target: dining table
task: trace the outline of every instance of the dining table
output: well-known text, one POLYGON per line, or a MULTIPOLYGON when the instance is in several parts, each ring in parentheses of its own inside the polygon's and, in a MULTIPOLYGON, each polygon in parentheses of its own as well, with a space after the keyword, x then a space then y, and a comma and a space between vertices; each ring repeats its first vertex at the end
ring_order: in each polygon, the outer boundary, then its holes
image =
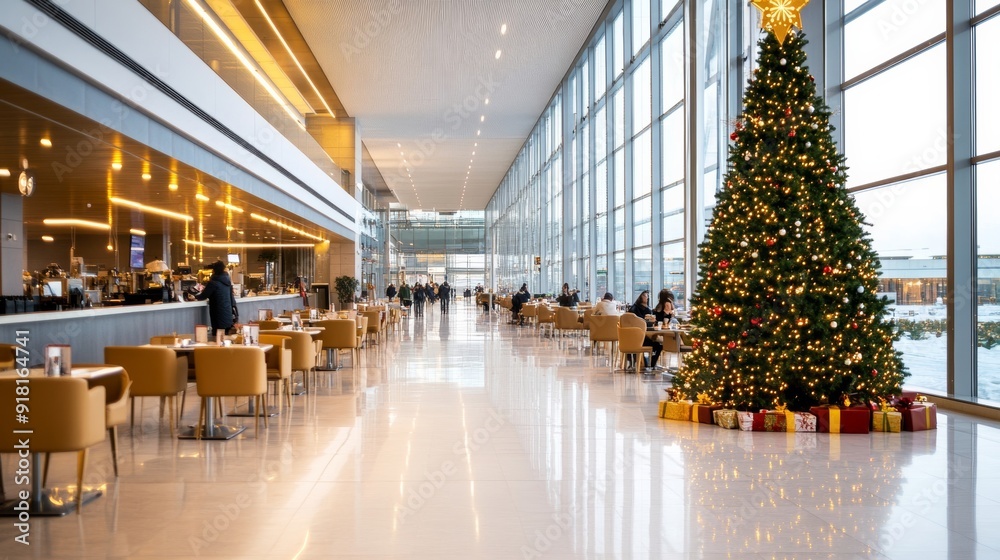
MULTIPOLYGON (((178 434, 178 439, 192 439, 225 440, 231 439, 244 431, 246 427, 242 425, 236 426, 214 421, 215 415, 215 399, 209 398, 206 402, 206 421, 202 428, 202 432, 199 439, 196 426, 189 426, 181 430, 178 434)), ((213 347, 219 347, 218 343, 213 342, 205 343, 186 343, 182 342, 178 344, 164 345, 149 345, 169 348, 178 353, 190 354, 189 361, 193 359, 193 353, 196 348, 213 347)), ((228 416, 247 417, 254 417, 254 410, 253 399, 249 400, 248 411, 242 411, 227 414, 228 416)), ((255 346, 260 348, 266 353, 274 347, 270 344, 256 344, 255 346)), ((269 406, 268 415, 273 416, 277 415, 276 408, 269 406)))
MULTIPOLYGON (((22 511, 29 515, 44 516, 62 516, 76 509, 75 494, 64 489, 43 487, 43 452, 31 452, 31 477, 27 509, 13 509, 21 507, 20 500, 7 501, 0 510, 0 517, 18 517, 22 511)), ((124 370, 121 366, 103 365, 71 367, 70 373, 54 377, 63 379, 80 378, 87 380, 88 387, 105 386, 116 382, 113 378, 123 375, 124 370)), ((85 489, 81 493, 81 500, 84 505, 100 497, 103 493, 101 489, 85 489)), ((48 377, 43 367, 30 367, 28 377, 48 377)), ((20 377, 16 369, 0 371, 0 377, 20 377)), ((111 399, 115 396, 106 391, 106 399, 111 399)))

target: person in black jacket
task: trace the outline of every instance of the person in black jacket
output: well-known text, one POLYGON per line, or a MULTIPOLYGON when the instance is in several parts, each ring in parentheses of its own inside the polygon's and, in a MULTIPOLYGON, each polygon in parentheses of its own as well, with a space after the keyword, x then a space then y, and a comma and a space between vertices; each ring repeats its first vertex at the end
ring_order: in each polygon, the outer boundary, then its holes
MULTIPOLYGON (((639 295, 631 307, 630 312, 644 319, 648 316, 654 315, 653 311, 648 307, 649 301, 649 292, 644 290, 639 295)), ((645 337, 642 345, 652 347, 651 360, 649 367, 656 368, 658 359, 662 352, 662 343, 656 338, 645 337)))
POLYGON ((438 294, 441 304, 441 308, 442 314, 448 314, 451 297, 451 288, 447 281, 445 281, 439 286, 439 290, 438 294))
POLYGON ((211 325, 214 333, 220 331, 225 332, 232 328, 234 323, 233 309, 235 304, 233 296, 232 283, 225 264, 219 260, 211 265, 213 273, 210 279, 206 284, 204 288, 195 298, 200 301, 208 299, 208 303, 211 325))
POLYGON ((414 317, 423 317, 424 305, 426 298, 426 291, 424 286, 418 282, 413 286, 413 299, 414 317))

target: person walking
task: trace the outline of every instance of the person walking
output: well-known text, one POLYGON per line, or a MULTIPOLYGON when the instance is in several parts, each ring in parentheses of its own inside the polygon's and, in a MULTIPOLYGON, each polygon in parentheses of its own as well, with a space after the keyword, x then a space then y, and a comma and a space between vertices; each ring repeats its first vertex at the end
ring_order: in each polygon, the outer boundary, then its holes
POLYGON ((414 286, 413 291, 413 299, 414 317, 423 317, 424 305, 426 298, 426 292, 425 288, 421 283, 417 282, 414 286))
POLYGON ((398 293, 401 305, 404 309, 408 309, 411 305, 412 301, 412 293, 410 288, 408 284, 404 282, 400 288, 398 293))
POLYGON ((387 299, 391 302, 395 297, 397 293, 397 290, 393 283, 390 283, 386 290, 386 295, 387 299))
POLYGON ((441 304, 441 308, 442 314, 448 314, 451 298, 451 288, 447 281, 444 281, 439 287, 439 296, 441 304))

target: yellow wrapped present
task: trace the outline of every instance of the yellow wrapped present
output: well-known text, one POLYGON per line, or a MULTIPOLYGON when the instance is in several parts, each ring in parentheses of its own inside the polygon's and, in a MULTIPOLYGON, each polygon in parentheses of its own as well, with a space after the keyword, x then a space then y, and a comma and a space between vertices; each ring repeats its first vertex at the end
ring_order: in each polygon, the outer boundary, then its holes
POLYGON ((713 410, 713 418, 715 424, 727 429, 739 429, 740 425, 737 416, 737 411, 730 409, 713 410))
POLYGON ((660 417, 673 420, 686 421, 690 421, 692 405, 692 401, 660 401, 660 417))
POLYGON ((900 433, 902 424, 902 414, 895 411, 875 411, 873 414, 873 431, 880 432, 900 433))

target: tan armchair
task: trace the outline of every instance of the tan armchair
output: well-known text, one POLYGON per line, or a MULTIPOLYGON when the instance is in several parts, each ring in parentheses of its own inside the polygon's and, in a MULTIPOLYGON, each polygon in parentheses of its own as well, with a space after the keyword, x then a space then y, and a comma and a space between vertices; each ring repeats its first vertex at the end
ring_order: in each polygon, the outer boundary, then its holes
POLYGON ((307 393, 310 385, 310 377, 314 375, 318 357, 322 350, 322 342, 314 339, 311 334, 301 331, 288 331, 272 330, 270 331, 261 331, 259 335, 275 335, 285 337, 290 340, 290 348, 292 353, 291 364, 292 373, 303 372, 303 383, 307 393))
MULTIPOLYGON (((132 381, 131 392, 131 419, 130 426, 134 426, 135 415, 134 408, 134 399, 150 396, 165 397, 170 411, 170 430, 172 436, 179 418, 175 418, 176 410, 176 397, 178 393, 186 392, 188 377, 186 360, 179 360, 175 352, 168 348, 145 346, 107 346, 104 351, 105 362, 123 367, 129 374, 132 381)), ((164 400, 161 398, 160 415, 161 421, 163 416, 164 400)), ((140 400, 140 417, 142 409, 140 400)))
MULTIPOLYGON (((267 410, 267 365, 265 353, 260 347, 242 346, 220 347, 197 347, 194 352, 198 394, 202 397, 196 433, 199 440, 202 434, 204 422, 213 422, 212 418, 206 419, 206 399, 216 397, 237 397, 244 396, 255 399, 254 414, 254 433, 257 438, 260 417, 262 412, 267 410)), ((265 428, 269 425, 266 411, 264 417, 265 428)))
POLYGON ((359 361, 360 349, 358 333, 359 327, 357 321, 349 319, 342 320, 338 319, 319 322, 315 325, 324 328, 320 335, 324 348, 328 351, 327 370, 340 369, 339 358, 339 351, 343 349, 350 349, 352 353, 352 365, 357 368, 359 361))
POLYGON ((583 331, 585 328, 579 320, 579 314, 575 309, 567 307, 559 307, 555 309, 555 329, 561 334, 571 333, 583 331))
POLYGON ((269 344, 273 346, 271 350, 266 352, 267 378, 268 382, 274 384, 280 412, 283 394, 287 405, 291 407, 291 381, 293 355, 291 339, 280 335, 272 334, 259 334, 259 344, 269 344))
POLYGON ((382 325, 382 311, 378 310, 367 310, 362 314, 368 319, 367 332, 369 336, 369 341, 373 339, 377 343, 383 332, 382 325))
POLYGON ((537 318, 538 326, 540 334, 547 326, 551 334, 553 332, 555 325, 555 320, 556 314, 549 306, 540 304, 538 305, 537 318))
MULTIPOLYGON (((642 371, 642 364, 639 360, 640 355, 651 354, 653 350, 651 346, 644 346, 645 334, 645 328, 630 327, 624 326, 624 320, 618 330, 619 348, 619 354, 621 357, 621 369, 625 370, 626 364, 626 356, 633 355, 636 359, 636 371, 642 371)), ((625 315, 622 316, 623 320, 625 315)))
POLYGON ((589 330, 591 318, 592 318, 595 310, 591 307, 587 307, 585 310, 582 306, 578 308, 583 310, 582 324, 585 330, 589 330))
MULTIPOLYGON (((601 347, 606 343, 610 343, 610 349, 609 356, 615 354, 618 342, 618 336, 619 316, 611 315, 592 315, 590 319, 590 326, 589 331, 593 349, 595 350, 601 347)), ((610 359, 609 362, 613 363, 610 359)))
POLYGON ((533 326, 537 326, 538 310, 538 305, 536 304, 526 303, 522 305, 519 316, 533 326))
MULTIPOLYGON (((89 389, 87 379, 59 377, 32 377, 30 383, 31 408, 28 423, 22 424, 16 421, 15 398, 0 399, 0 452, 9 453, 18 452, 18 438, 24 439, 24 435, 16 434, 14 430, 31 430, 30 449, 32 453, 53 453, 74 451, 78 453, 75 504, 78 514, 83 506, 83 481, 89 448, 105 439, 106 419, 106 400, 104 387, 99 385, 89 389)), ((0 378, 0 395, 16 395, 17 378, 0 378)), ((65 513, 65 508, 62 512, 52 511, 48 513, 65 513)), ((43 504, 32 504, 34 508, 43 504)))

